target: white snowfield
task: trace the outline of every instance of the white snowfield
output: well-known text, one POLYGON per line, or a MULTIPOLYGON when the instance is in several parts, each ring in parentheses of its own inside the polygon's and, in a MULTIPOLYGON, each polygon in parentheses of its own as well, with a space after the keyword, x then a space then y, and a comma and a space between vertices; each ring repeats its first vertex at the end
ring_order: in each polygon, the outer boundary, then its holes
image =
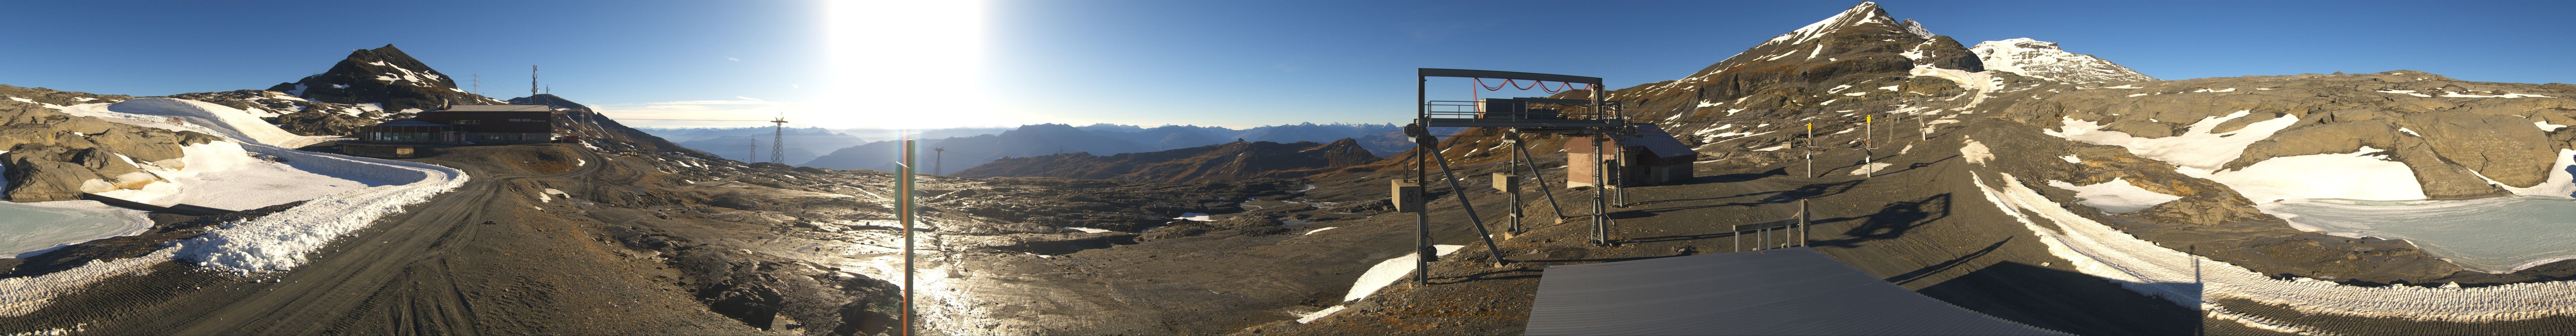
POLYGON ((2352 153, 2303 155, 2268 159, 2240 169, 2215 173, 2203 177, 2227 186, 2256 204, 2295 199, 2410 200, 2427 198, 2411 169, 2403 163, 2392 161, 2383 155, 2370 155, 2381 150, 2364 146, 2352 153))
POLYGON ((279 147, 296 148, 321 142, 324 137, 304 136, 289 133, 261 119, 254 113, 202 101, 166 98, 137 98, 105 106, 106 111, 139 115, 176 117, 199 129, 228 138, 279 147))
POLYGON ((2550 316, 2576 316, 2576 282, 2561 281, 2472 288, 2439 288, 2398 285, 2383 287, 2351 286, 2305 278, 2278 280, 2232 264, 2211 260, 2146 241, 2080 216, 2047 199, 2009 174, 2001 174, 2003 188, 1992 187, 1972 172, 1972 177, 1986 200, 2025 225, 2055 256, 2068 260, 2080 272, 2114 281, 2128 289, 2186 306, 2203 308, 2213 317, 2233 320, 2255 327, 2288 332, 2303 332, 2304 328, 2259 317, 2229 311, 2214 299, 2241 299, 2271 305, 2284 306, 2302 313, 2449 322, 2484 322, 2524 320, 2550 316), (2034 216, 2052 222, 2063 231, 2042 227, 2032 220, 2034 216))
MULTIPOLYGON (((419 203, 462 185, 468 178, 462 171, 428 164, 306 152, 273 146, 278 143, 301 145, 311 137, 295 136, 257 119, 244 120, 224 113, 247 114, 240 111, 197 101, 160 98, 140 98, 128 102, 153 100, 116 109, 129 112, 101 111, 95 103, 61 108, 68 112, 109 113, 110 120, 166 128, 193 129, 247 143, 233 144, 242 150, 284 158, 294 170, 352 181, 372 181, 375 185, 321 195, 296 207, 248 221, 226 224, 198 238, 188 239, 142 257, 93 262, 70 270, 40 276, 0 279, 0 316, 20 316, 46 306, 51 298, 113 276, 146 271, 151 264, 172 260, 239 273, 289 270, 307 261, 306 257, 336 238, 362 228, 388 214, 400 213, 402 206, 419 203), (141 113, 165 113, 182 121, 172 124, 169 118, 136 117, 141 113)), ((203 162, 235 163, 226 159, 203 162)), ((207 179, 221 179, 223 174, 217 173, 207 179)), ((204 152, 190 152, 191 157, 204 152)))
POLYGON ((161 206, 186 204, 232 210, 245 210, 309 199, 367 187, 393 184, 385 179, 368 175, 366 170, 326 169, 317 166, 334 164, 334 160, 273 162, 253 157, 252 148, 264 148, 257 145, 245 146, 227 140, 184 146, 178 164, 132 162, 147 174, 163 180, 144 185, 139 189, 116 189, 92 192, 100 195, 161 206), (339 176, 319 174, 315 171, 348 171, 358 173, 339 176))

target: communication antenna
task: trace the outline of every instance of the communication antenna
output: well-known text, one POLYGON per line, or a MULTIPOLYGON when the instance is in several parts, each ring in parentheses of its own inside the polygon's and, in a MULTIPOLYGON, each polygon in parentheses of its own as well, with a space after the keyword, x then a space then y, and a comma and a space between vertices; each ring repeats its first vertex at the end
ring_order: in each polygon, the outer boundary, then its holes
POLYGON ((531 97, 533 97, 539 93, 538 76, 538 65, 531 65, 531 97))
POLYGON ((474 73, 472 76, 472 93, 478 95, 480 91, 479 88, 479 73, 474 73))

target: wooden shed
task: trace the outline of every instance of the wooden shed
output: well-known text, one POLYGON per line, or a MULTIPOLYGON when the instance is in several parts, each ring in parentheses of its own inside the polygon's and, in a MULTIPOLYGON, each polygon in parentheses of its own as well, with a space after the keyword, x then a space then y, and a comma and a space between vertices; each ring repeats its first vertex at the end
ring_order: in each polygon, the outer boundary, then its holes
MULTIPOLYGON (((1699 156, 1696 152, 1653 124, 1639 124, 1637 135, 1613 135, 1601 144, 1601 148, 1617 150, 1601 156, 1604 168, 1618 166, 1622 157, 1626 158, 1624 167, 1610 176, 1620 186, 1640 186, 1666 184, 1689 180, 1694 177, 1693 164, 1699 156)), ((1595 165, 1589 162, 1595 157, 1592 137, 1572 137, 1563 144, 1568 161, 1566 186, 1570 187, 1595 186, 1595 165)))

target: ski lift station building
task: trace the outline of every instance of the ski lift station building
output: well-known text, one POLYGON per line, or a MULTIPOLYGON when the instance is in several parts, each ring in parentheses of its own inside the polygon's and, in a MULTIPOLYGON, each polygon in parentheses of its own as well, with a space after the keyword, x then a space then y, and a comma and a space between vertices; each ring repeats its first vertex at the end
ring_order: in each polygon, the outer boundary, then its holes
POLYGON ((482 144, 542 143, 553 140, 552 109, 544 105, 453 105, 437 110, 422 112, 412 118, 391 121, 361 128, 358 137, 362 141, 387 143, 482 144))
POLYGON ((412 118, 400 119, 360 128, 356 135, 357 141, 345 141, 338 143, 343 153, 361 156, 403 158, 414 157, 418 147, 425 145, 545 143, 553 140, 552 107, 544 105, 451 105, 437 110, 422 112, 412 118))

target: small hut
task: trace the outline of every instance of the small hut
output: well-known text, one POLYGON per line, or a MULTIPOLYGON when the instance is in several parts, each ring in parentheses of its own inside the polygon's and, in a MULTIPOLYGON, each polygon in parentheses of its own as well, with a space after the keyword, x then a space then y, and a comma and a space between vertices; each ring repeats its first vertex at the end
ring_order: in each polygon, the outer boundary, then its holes
MULTIPOLYGON (((1688 180, 1694 177, 1693 165, 1699 154, 1653 124, 1639 124, 1637 135, 1613 135, 1601 144, 1601 148, 1617 150, 1600 156, 1604 167, 1622 167, 1609 177, 1620 186, 1641 186, 1665 184, 1688 180), (1625 166, 1620 166, 1623 157, 1625 166)), ((1566 185, 1570 187, 1595 186, 1595 165, 1588 162, 1596 157, 1592 137, 1572 137, 1563 144, 1568 160, 1566 185)))

